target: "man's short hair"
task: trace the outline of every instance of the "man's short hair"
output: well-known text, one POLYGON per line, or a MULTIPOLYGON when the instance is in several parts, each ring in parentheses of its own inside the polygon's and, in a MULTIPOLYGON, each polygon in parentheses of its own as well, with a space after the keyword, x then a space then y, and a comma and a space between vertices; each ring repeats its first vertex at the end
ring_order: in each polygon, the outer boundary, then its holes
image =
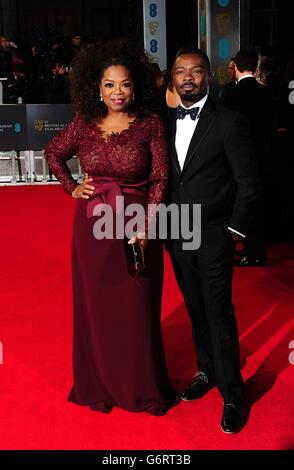
POLYGON ((249 71, 253 73, 255 73, 257 67, 258 61, 258 56, 257 52, 253 49, 241 49, 235 56, 235 63, 239 72, 249 71))
POLYGON ((201 56, 204 60, 209 70, 210 70, 210 61, 206 53, 201 49, 194 46, 189 46, 189 45, 180 48, 177 53, 175 59, 176 60, 179 56, 187 54, 191 54, 201 56))

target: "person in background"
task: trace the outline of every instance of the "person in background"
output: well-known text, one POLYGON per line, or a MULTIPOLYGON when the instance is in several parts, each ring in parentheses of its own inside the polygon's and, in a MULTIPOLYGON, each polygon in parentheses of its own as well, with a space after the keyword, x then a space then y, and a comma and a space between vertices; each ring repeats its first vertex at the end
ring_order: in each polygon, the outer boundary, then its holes
POLYGON ((13 68, 13 73, 9 75, 7 80, 6 87, 6 104, 27 104, 38 103, 38 90, 36 86, 36 78, 34 75, 27 73, 27 72, 23 63, 16 63, 13 68))
POLYGON ((42 80, 43 88, 44 100, 46 104, 61 104, 70 102, 69 89, 68 73, 68 69, 63 65, 55 61, 52 65, 47 76, 42 80))
POLYGON ((12 57, 11 53, 9 49, 9 42, 4 36, 0 37, 0 78, 7 78, 13 71, 13 64, 12 57))
POLYGON ((82 36, 77 33, 73 33, 70 38, 70 42, 68 45, 64 46, 64 52, 63 63, 70 68, 73 61, 77 55, 82 49, 82 36))
POLYGON ((220 100, 223 101, 227 99, 227 95, 231 96, 230 95, 231 91, 235 86, 236 84, 235 63, 235 59, 236 58, 232 57, 229 62, 227 70, 227 82, 223 87, 220 94, 220 100))
POLYGON ((238 267, 255 266, 260 266, 264 264, 265 258, 265 248, 266 238, 272 234, 274 229, 269 222, 271 216, 270 212, 274 206, 270 201, 274 196, 271 189, 275 170, 275 163, 274 163, 276 144, 278 123, 277 118, 277 106, 270 90, 257 82, 255 77, 258 61, 258 55, 255 50, 249 49, 243 49, 238 52, 235 57, 235 69, 237 85, 231 89, 231 93, 223 96, 221 101, 223 105, 229 109, 242 113, 248 120, 253 138, 254 142, 255 158, 258 165, 262 186, 263 194, 249 232, 243 240, 244 249, 235 263, 238 267))

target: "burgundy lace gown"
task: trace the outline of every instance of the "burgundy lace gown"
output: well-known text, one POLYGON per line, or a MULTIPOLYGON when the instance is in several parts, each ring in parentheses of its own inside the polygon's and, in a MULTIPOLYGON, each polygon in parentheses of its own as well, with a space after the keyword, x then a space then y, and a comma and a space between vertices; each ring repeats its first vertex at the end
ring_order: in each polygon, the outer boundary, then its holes
POLYGON ((72 265, 74 312, 73 364, 74 383, 68 400, 81 405, 87 405, 96 410, 109 412, 114 405, 130 411, 147 411, 152 414, 162 415, 175 403, 176 395, 169 383, 163 348, 160 321, 163 274, 163 257, 161 241, 149 240, 146 252, 146 271, 143 277, 135 278, 129 274, 123 239, 96 239, 93 234, 93 226, 99 217, 89 213, 89 206, 98 195, 97 201, 112 204, 111 197, 119 193, 125 197, 125 206, 132 203, 157 204, 163 200, 167 179, 168 162, 164 131, 160 119, 154 114, 147 117, 136 119, 128 129, 105 138, 101 129, 94 123, 88 124, 78 116, 56 137, 46 146, 45 153, 49 166, 69 195, 78 185, 71 175, 66 163, 74 154, 78 156, 83 172, 94 178, 94 197, 88 200, 78 199, 73 228, 72 251, 72 265))

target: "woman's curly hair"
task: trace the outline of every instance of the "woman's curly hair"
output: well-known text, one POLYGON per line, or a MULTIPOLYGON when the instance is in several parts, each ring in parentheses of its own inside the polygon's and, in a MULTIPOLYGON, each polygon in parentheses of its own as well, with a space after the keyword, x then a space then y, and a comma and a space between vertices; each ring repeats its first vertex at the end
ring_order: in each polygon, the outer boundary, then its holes
POLYGON ((90 45, 81 51, 75 58, 70 76, 70 88, 72 101, 76 112, 88 122, 95 119, 99 120, 107 115, 107 108, 103 101, 100 101, 100 93, 99 86, 105 69, 113 65, 121 65, 126 67, 130 73, 134 84, 135 100, 130 104, 128 109, 129 113, 139 117, 147 114, 151 112, 156 112, 160 107, 159 94, 150 62, 145 52, 129 42, 125 40, 115 40, 100 44, 94 44, 90 45))

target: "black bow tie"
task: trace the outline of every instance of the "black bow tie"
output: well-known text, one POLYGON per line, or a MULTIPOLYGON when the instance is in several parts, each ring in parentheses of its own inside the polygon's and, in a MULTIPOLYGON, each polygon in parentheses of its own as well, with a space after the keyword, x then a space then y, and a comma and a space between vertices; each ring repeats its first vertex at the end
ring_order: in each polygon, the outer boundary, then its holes
POLYGON ((194 107, 190 109, 183 108, 182 106, 178 106, 176 112, 177 110, 177 119, 184 119, 186 115, 190 115, 191 120, 195 120, 199 111, 200 108, 198 107, 194 107))

